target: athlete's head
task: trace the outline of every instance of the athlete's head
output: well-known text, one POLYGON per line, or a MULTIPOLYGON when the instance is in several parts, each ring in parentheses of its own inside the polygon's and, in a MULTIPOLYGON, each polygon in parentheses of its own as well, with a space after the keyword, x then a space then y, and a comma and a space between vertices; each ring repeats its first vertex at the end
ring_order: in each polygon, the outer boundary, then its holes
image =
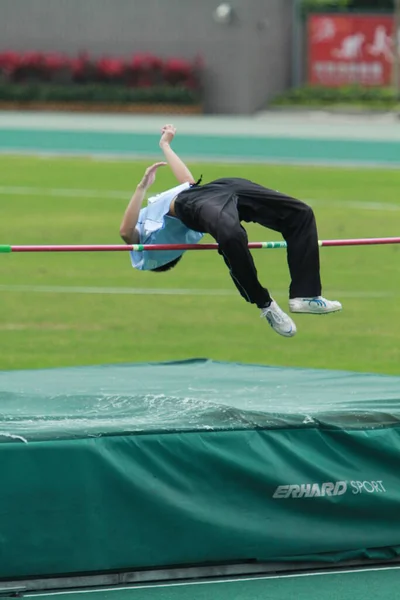
POLYGON ((165 272, 170 270, 177 265, 177 263, 181 260, 182 256, 179 256, 179 257, 159 267, 150 270, 153 272, 165 272))

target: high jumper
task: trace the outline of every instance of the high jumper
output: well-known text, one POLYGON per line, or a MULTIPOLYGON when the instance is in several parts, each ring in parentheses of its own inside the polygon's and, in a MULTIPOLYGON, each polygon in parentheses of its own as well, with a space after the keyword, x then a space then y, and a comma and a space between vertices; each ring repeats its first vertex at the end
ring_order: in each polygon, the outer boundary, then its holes
MULTIPOLYGON (((313 210, 301 201, 279 192, 241 178, 222 178, 203 185, 196 181, 189 169, 171 147, 176 131, 174 125, 164 125, 159 143, 167 162, 158 162, 149 167, 137 187, 124 214, 120 228, 120 235, 126 244, 197 244, 205 234, 210 234, 218 244, 218 252, 223 257, 235 285, 244 299, 261 309, 261 315, 279 335, 292 338, 296 332, 296 326, 293 320, 280 308, 267 289, 259 282, 255 265, 248 246, 248 236, 241 222, 253 222, 280 233, 287 244, 287 256, 291 282, 289 290, 289 308, 292 313, 324 314, 342 310, 341 302, 328 300, 322 295, 317 227, 313 210), (155 180, 157 169, 168 164, 180 185, 148 199, 148 207, 142 208, 146 193, 155 180)), ((148 252, 137 252, 133 250, 131 254, 132 265, 135 269, 162 272, 170 270, 178 263, 184 250, 148 252)))

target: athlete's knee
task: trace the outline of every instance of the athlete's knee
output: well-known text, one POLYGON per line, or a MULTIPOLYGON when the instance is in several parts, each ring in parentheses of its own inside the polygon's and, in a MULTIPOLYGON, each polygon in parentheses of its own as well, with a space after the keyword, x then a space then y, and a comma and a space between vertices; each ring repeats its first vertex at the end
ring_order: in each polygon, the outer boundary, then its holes
POLYGON ((308 205, 302 202, 300 204, 300 211, 299 211, 302 216, 303 219, 308 221, 315 220, 315 217, 313 209, 308 205))
POLYGON ((221 249, 228 249, 233 248, 238 246, 247 245, 247 235, 243 228, 239 226, 240 227, 232 227, 219 232, 218 239, 218 243, 221 249))
POLYGON ((287 242, 294 236, 297 235, 300 231, 309 230, 316 230, 316 219, 312 208, 308 205, 302 202, 298 202, 295 209, 291 214, 289 218, 285 220, 284 224, 281 230, 282 235, 287 242))
POLYGON ((302 202, 297 202, 294 212, 291 215, 287 222, 290 228, 296 228, 300 226, 307 225, 312 225, 315 221, 315 217, 313 209, 308 205, 302 202))

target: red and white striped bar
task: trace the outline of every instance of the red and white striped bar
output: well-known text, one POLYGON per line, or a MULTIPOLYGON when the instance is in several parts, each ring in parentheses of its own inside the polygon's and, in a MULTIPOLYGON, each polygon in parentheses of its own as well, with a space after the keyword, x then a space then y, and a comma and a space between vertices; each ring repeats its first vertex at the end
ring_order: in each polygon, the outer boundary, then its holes
MULTIPOLYGON (((107 252, 130 251, 142 252, 145 251, 163 251, 167 250, 171 251, 204 250, 218 250, 218 244, 212 243, 208 244, 177 244, 167 245, 163 244, 157 245, 136 244, 132 245, 0 245, 0 253, 57 252, 107 252)), ((349 239, 323 240, 318 242, 320 247, 358 246, 375 245, 387 245, 400 243, 400 237, 391 237, 389 238, 369 238, 349 239)), ((250 249, 273 249, 286 248, 287 244, 283 241, 273 241, 269 242, 252 242, 248 244, 250 249)))

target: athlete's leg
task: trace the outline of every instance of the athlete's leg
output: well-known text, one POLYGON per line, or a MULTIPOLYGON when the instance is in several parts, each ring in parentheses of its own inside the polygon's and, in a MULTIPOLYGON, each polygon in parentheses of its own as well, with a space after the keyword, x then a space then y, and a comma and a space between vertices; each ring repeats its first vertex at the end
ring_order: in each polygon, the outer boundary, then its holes
POLYGON ((272 301, 268 290, 262 286, 257 277, 257 272, 252 255, 249 250, 247 233, 240 224, 237 206, 237 198, 228 186, 216 186, 209 184, 180 193, 175 203, 176 216, 189 228, 209 234, 219 243, 219 251, 229 269, 231 277, 240 293, 248 301, 262 308, 272 301))
POLYGON ((321 314, 341 310, 342 306, 339 302, 327 300, 321 296, 322 290, 320 274, 319 249, 317 228, 314 214, 311 208, 305 204, 292 198, 250 182, 240 181, 238 193, 239 199, 238 203, 240 218, 246 221, 253 221, 280 232, 288 243, 287 256, 291 279, 289 294, 289 303, 291 312, 297 312, 321 314))
POLYGON ((320 272, 318 237, 316 222, 312 209, 305 204, 295 199, 252 183, 248 182, 242 184, 239 194, 238 207, 241 220, 255 222, 281 233, 287 243, 287 259, 291 277, 290 298, 295 298, 301 296, 310 297, 319 296, 322 290, 320 272))
POLYGON ((187 227, 212 235, 219 244, 219 252, 223 257, 229 269, 232 278, 241 295, 249 302, 255 304, 262 309, 261 316, 265 318, 274 330, 282 336, 291 337, 296 334, 296 326, 290 317, 284 313, 270 295, 267 289, 260 284, 252 256, 249 250, 247 234, 240 223, 237 205, 237 197, 228 183, 224 185, 209 185, 180 194, 175 203, 175 213, 187 227))

